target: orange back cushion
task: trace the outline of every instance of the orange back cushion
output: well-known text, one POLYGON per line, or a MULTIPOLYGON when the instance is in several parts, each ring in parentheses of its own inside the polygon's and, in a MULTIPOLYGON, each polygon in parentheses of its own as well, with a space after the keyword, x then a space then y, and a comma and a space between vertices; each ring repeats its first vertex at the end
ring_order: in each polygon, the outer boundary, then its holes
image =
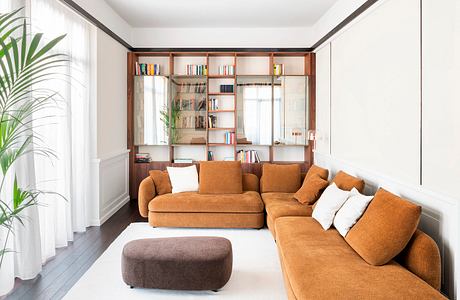
POLYGON ((199 193, 204 194, 241 194, 243 191, 242 174, 241 161, 209 161, 200 163, 200 174, 199 193))
POLYGON ((157 195, 161 195, 169 193, 172 193, 172 188, 169 176, 167 171, 155 170, 151 170, 150 169, 149 174, 153 181, 155 186, 156 193, 157 195))
POLYGON ((281 165, 265 163, 263 165, 262 176, 260 182, 260 189, 261 193, 270 192, 280 192, 295 193, 300 188, 301 182, 301 169, 299 164, 281 165))
POLYGON ((336 184, 339 189, 350 191, 354 188, 355 188, 361 193, 363 192, 365 183, 362 179, 352 176, 342 171, 339 171, 336 175, 332 181, 336 184))

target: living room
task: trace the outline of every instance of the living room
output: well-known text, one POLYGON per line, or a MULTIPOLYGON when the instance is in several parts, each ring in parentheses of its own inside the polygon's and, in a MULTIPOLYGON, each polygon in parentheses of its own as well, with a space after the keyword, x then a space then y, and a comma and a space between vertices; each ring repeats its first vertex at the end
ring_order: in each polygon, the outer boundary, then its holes
POLYGON ((460 88, 460 2, 453 0, 290 0, 286 1, 138 0, 0 0, 0 210, 0 299, 458 299, 460 199, 456 186, 460 179, 460 88))

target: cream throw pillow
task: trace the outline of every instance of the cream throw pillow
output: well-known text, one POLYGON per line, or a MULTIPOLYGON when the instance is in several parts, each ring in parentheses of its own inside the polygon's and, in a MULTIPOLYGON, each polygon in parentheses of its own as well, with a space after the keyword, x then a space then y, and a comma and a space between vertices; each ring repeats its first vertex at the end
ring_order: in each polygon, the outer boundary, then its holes
POLYGON ((167 167, 167 169, 171 183, 172 189, 172 193, 188 192, 197 191, 199 190, 198 173, 195 165, 187 167, 167 167))
POLYGON ((323 193, 317 202, 312 214, 312 217, 320 223, 324 230, 326 230, 330 228, 333 222, 336 213, 342 206, 348 198, 350 194, 350 191, 345 191, 338 188, 335 183, 332 183, 323 193))
POLYGON ((339 210, 336 215, 333 222, 334 226, 344 238, 348 232, 357 221, 362 215, 370 202, 373 198, 373 196, 367 196, 359 193, 359 191, 355 188, 353 188, 350 196, 348 199, 339 210))

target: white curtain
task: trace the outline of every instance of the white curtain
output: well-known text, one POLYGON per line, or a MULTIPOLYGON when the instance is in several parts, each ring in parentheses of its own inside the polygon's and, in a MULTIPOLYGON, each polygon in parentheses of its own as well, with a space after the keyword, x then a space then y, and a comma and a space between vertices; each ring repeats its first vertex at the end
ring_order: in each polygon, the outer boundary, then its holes
POLYGON ((73 232, 83 232, 89 224, 88 203, 90 199, 90 116, 89 108, 90 86, 90 47, 91 29, 88 23, 57 1, 43 0, 0 0, 0 12, 7 12, 19 6, 26 6, 25 11, 30 18, 32 31, 44 33, 44 43, 62 34, 67 34, 65 39, 53 51, 68 54, 68 60, 59 71, 67 76, 58 76, 52 81, 39 86, 59 93, 57 107, 51 107, 33 117, 54 116, 33 122, 44 145, 54 150, 58 158, 52 160, 36 155, 25 157, 14 166, 20 184, 60 194, 56 195, 48 194, 40 197, 40 206, 31 208, 24 212, 26 218, 25 225, 15 224, 15 233, 8 247, 16 252, 6 257, 0 273, 0 295, 4 295, 13 288, 15 276, 24 279, 34 278, 41 270, 41 264, 56 254, 55 249, 66 246, 73 238, 73 232))

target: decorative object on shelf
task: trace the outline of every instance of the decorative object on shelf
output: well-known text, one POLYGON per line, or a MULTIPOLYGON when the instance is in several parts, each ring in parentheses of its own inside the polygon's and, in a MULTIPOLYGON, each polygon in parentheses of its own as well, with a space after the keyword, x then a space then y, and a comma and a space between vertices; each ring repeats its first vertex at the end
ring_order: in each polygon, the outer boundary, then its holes
POLYGON ((221 84, 220 87, 220 92, 223 93, 233 93, 234 91, 234 86, 232 83, 231 85, 227 84, 221 84))
POLYGON ((203 75, 207 75, 207 66, 205 65, 199 65, 190 64, 186 65, 186 75, 197 75, 201 76, 203 75))
POLYGON ((220 75, 234 75, 234 65, 221 65, 223 66, 219 66, 218 73, 220 75))
POLYGON ((319 135, 317 131, 315 130, 308 130, 307 135, 308 141, 313 141, 313 150, 316 150, 316 142, 318 138, 319 135))
POLYGON ((294 138, 294 144, 298 144, 298 140, 297 139, 302 136, 302 129, 298 128, 293 128, 291 132, 291 134, 294 138))
POLYGON ((138 163, 147 163, 151 162, 151 157, 149 153, 136 153, 135 157, 135 161, 138 163))
POLYGON ((273 67, 273 75, 277 76, 282 75, 286 74, 285 73, 284 64, 274 64, 273 67))
POLYGON ((225 132, 225 144, 231 144, 231 145, 235 144, 235 132, 225 132))
POLYGON ((206 138, 202 137, 194 137, 196 138, 191 138, 190 144, 205 145, 206 143, 206 138))
POLYGON ((136 62, 135 69, 135 75, 145 75, 149 76, 156 75, 160 75, 160 65, 158 64, 154 64, 140 63, 136 62))
POLYGON ((258 154, 256 150, 241 150, 237 151, 237 160, 241 161, 243 163, 259 163, 260 161, 259 155, 258 154))
POLYGON ((213 151, 208 151, 207 160, 209 161, 213 161, 214 160, 214 156, 213 151))

